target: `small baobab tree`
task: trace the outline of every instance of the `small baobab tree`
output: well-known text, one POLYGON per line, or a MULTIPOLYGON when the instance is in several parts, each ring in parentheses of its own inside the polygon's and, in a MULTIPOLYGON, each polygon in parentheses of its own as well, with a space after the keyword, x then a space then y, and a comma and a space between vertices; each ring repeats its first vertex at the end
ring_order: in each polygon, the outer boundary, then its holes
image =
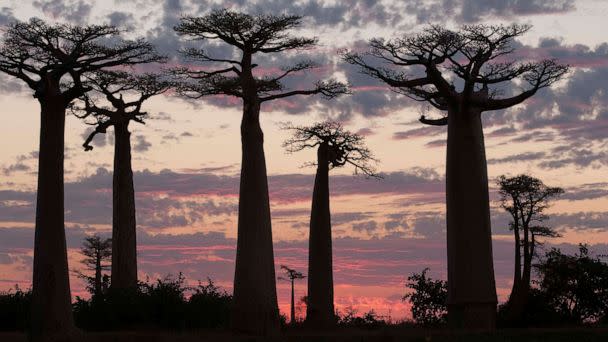
POLYGON ((183 17, 175 29, 179 35, 202 41, 217 41, 232 48, 234 52, 232 58, 214 57, 212 53, 199 48, 182 50, 185 57, 195 62, 203 63, 212 66, 201 69, 178 69, 174 71, 179 80, 177 91, 183 96, 196 99, 210 95, 225 95, 241 98, 243 105, 241 128, 242 160, 239 197, 238 232, 234 287, 233 307, 231 323, 233 329, 257 334, 276 334, 279 328, 279 317, 277 301, 266 166, 263 145, 263 134, 260 124, 260 111, 263 103, 298 95, 320 95, 329 99, 348 92, 347 86, 334 80, 318 81, 308 89, 287 90, 283 82, 289 76, 315 68, 316 64, 310 61, 306 61, 287 66, 279 73, 262 75, 256 71, 258 66, 253 57, 311 48, 316 44, 317 39, 292 36, 289 31, 301 24, 301 16, 260 14, 254 16, 224 9, 216 10, 202 17, 183 17), (213 65, 223 65, 214 69, 213 65))
POLYGON ((515 250, 514 276, 512 289, 508 304, 508 319, 513 322, 521 320, 526 306, 531 284, 531 272, 533 259, 536 255, 536 247, 541 244, 540 238, 552 238, 561 236, 553 229, 543 224, 549 218, 544 212, 548 207, 551 200, 564 193, 564 189, 557 187, 550 187, 546 185, 539 179, 528 175, 523 174, 513 177, 499 176, 498 181, 501 207, 510 214, 512 220, 509 224, 509 229, 514 232, 515 250))
POLYGON ((107 280, 107 275, 103 274, 103 271, 110 269, 110 265, 107 262, 111 261, 112 249, 112 239, 110 238, 103 239, 97 235, 93 235, 85 238, 81 248, 81 254, 86 257, 82 261, 82 263, 87 270, 94 272, 94 276, 90 276, 80 271, 75 272, 78 277, 86 281, 87 285, 87 290, 94 295, 99 295, 104 293, 108 285, 104 283, 104 276, 107 280))
POLYGON ((87 92, 89 88, 83 84, 82 78, 91 72, 112 67, 154 62, 162 59, 150 44, 142 40, 130 41, 121 40, 119 30, 112 26, 100 25, 78 26, 63 24, 50 25, 39 19, 32 19, 27 22, 15 21, 4 30, 0 44, 0 71, 23 81, 30 87, 41 108, 40 140, 33 269, 31 339, 48 338, 66 339, 76 333, 72 316, 64 222, 64 183, 63 179, 65 115, 69 104, 87 92))
POLYGON ((143 103, 150 98, 163 93, 167 91, 171 85, 168 81, 162 79, 162 75, 148 73, 139 75, 123 71, 99 71, 88 77, 84 82, 94 90, 81 98, 83 105, 73 108, 75 115, 82 119, 88 120, 93 119, 89 124, 94 125, 95 129, 87 137, 83 145, 87 152, 93 149, 91 143, 96 134, 105 134, 108 128, 113 127, 115 136, 114 143, 113 197, 112 260, 111 268, 112 289, 133 289, 137 287, 136 219, 135 198, 131 157, 131 146, 129 125, 132 121, 143 124, 148 114, 141 110, 143 103))
POLYGON ((295 284, 294 284, 296 280, 304 279, 306 277, 302 273, 295 270, 284 265, 280 265, 281 269, 285 271, 285 277, 278 277, 279 280, 289 281, 291 286, 291 295, 290 318, 290 322, 292 325, 296 323, 295 310, 295 284))
POLYGON ((307 308, 306 324, 318 328, 327 328, 335 324, 332 259, 332 242, 329 191, 329 170, 349 165, 354 167, 355 174, 362 174, 366 176, 379 177, 372 164, 376 162, 369 150, 365 145, 363 137, 345 130, 338 122, 323 122, 310 126, 286 126, 285 128, 293 131, 293 136, 284 142, 284 147, 290 152, 295 152, 310 148, 317 148, 317 162, 312 164, 317 166, 314 186, 310 221, 307 308))
POLYGON ((448 320, 451 326, 486 329, 495 329, 497 299, 493 266, 487 171, 481 116, 482 112, 507 109, 519 104, 560 79, 568 70, 567 66, 558 64, 555 60, 527 61, 520 57, 515 62, 507 58, 514 51, 513 40, 529 31, 530 26, 514 24, 509 26, 467 25, 455 31, 437 25, 431 26, 422 32, 387 41, 380 39, 371 39, 368 53, 343 52, 343 57, 346 62, 359 67, 362 72, 385 83, 397 92, 419 101, 423 101, 448 114, 438 119, 420 118, 422 124, 448 126, 446 177, 447 217, 448 280, 448 320), (525 88, 518 93, 517 87, 525 88), (504 96, 513 92, 517 95, 504 96))

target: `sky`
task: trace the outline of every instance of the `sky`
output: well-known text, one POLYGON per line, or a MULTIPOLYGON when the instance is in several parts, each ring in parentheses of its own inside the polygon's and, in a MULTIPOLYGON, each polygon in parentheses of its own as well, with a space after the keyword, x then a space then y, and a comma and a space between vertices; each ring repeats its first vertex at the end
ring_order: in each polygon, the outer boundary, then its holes
MULTIPOLYGON (((445 127, 424 126, 416 120, 422 114, 439 115, 428 108, 396 93, 340 61, 337 51, 344 48, 362 51, 370 38, 393 38, 420 31, 428 24, 438 24, 455 29, 465 24, 512 23, 533 24, 532 30, 514 43, 518 59, 554 58, 572 67, 567 77, 523 104, 507 110, 483 113, 490 188, 494 262, 499 302, 508 298, 513 271, 513 243, 506 213, 499 207, 496 183, 497 176, 527 173, 567 192, 549 208, 549 224, 563 235, 546 243, 543 248, 558 247, 572 252, 579 243, 587 243, 596 255, 608 253, 608 138, 608 40, 604 34, 608 3, 603 0, 363 0, 339 1, 305 0, 213 1, 155 0, 115 1, 53 0, 0 0, 0 25, 36 17, 52 22, 79 24, 112 24, 124 29, 126 38, 145 37, 170 58, 170 65, 183 63, 176 50, 192 43, 179 38, 172 29, 183 15, 202 15, 215 8, 225 7, 252 13, 286 13, 304 16, 300 35, 320 38, 315 49, 259 60, 262 69, 270 72, 289 62, 312 58, 322 66, 316 71, 300 75, 289 85, 300 86, 331 76, 351 82, 354 94, 330 101, 319 98, 294 98, 262 105, 261 123, 264 131, 277 277, 282 264, 307 273, 307 242, 314 169, 304 165, 316 158, 313 150, 287 154, 281 144, 290 134, 280 128, 283 123, 302 125, 329 119, 340 121, 347 129, 365 136, 367 145, 379 160, 384 180, 364 179, 346 167, 330 171, 330 185, 334 251, 334 287, 336 307, 342 312, 351 307, 362 313, 371 309, 388 319, 410 318, 409 304, 402 301, 406 276, 429 267, 431 277, 446 279, 445 209, 445 127)), ((140 280, 154 279, 182 271, 190 285, 211 278, 230 293, 234 272, 240 153, 240 104, 236 99, 217 97, 186 101, 169 92, 143 104, 149 116, 145 125, 131 124, 138 227, 138 263, 140 280)), ((0 76, 0 291, 17 285, 27 289, 31 281, 39 118, 39 104, 19 81, 0 76)), ((82 258, 78 251, 84 237, 91 234, 111 235, 112 132, 95 137, 93 151, 85 152, 81 145, 92 128, 70 114, 66 122, 65 217, 70 269, 79 269, 82 258)), ((279 305, 282 312, 288 313, 289 289, 287 282, 278 282, 279 305)), ((81 280, 71 277, 72 296, 87 296, 81 280)), ((306 295, 306 281, 296 283, 296 296, 306 295)), ((209 47, 221 55, 233 52, 221 46, 209 47)))

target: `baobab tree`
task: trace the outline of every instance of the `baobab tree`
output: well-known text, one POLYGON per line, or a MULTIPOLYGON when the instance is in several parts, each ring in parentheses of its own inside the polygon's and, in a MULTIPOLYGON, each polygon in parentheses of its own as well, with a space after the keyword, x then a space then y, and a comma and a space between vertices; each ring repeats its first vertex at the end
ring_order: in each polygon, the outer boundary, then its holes
POLYGON ((0 47, 0 71, 23 81, 32 89, 34 98, 38 100, 41 110, 40 141, 33 270, 31 331, 33 338, 67 338, 76 333, 72 317, 64 223, 64 187, 63 176, 65 113, 71 102, 90 90, 82 83, 82 77, 88 73, 106 68, 155 62, 164 58, 156 53, 152 45, 142 40, 130 41, 121 40, 119 30, 114 27, 102 25, 76 26, 64 24, 49 25, 39 19, 32 19, 28 22, 15 22, 6 27, 0 47))
POLYGON ((278 74, 261 75, 255 72, 258 65, 254 60, 255 56, 312 48, 317 42, 316 38, 294 37, 288 32, 301 24, 301 16, 260 14, 254 16, 224 9, 214 11, 202 17, 183 17, 175 29, 178 34, 199 41, 216 41, 233 48, 233 57, 223 58, 214 56, 202 48, 187 49, 182 51, 185 57, 195 62, 210 64, 212 68, 180 69, 174 71, 181 81, 176 90, 183 96, 195 99, 210 95, 225 95, 241 98, 243 105, 243 114, 241 124, 242 159, 239 197, 238 232, 234 285, 233 309, 231 319, 232 329, 258 334, 273 334, 278 332, 279 320, 276 291, 266 166, 263 145, 263 135, 259 118, 262 104, 272 101, 298 95, 320 95, 329 99, 348 92, 347 86, 334 80, 318 81, 308 89, 288 90, 284 84, 285 78, 315 68, 316 64, 310 61, 305 61, 284 67, 278 74), (213 69, 213 65, 223 65, 213 69))
POLYGON ((560 236, 555 230, 543 224, 549 217, 543 213, 548 207, 551 200, 564 193, 564 189, 557 187, 550 187, 544 184, 540 179, 523 174, 513 177, 499 176, 498 181, 501 207, 510 214, 512 219, 508 228, 514 232, 515 250, 514 276, 512 289, 508 304, 508 319, 514 323, 522 319, 531 285, 531 277, 532 261, 536 254, 536 248, 541 242, 540 237, 551 238, 560 236), (523 268, 522 265, 522 250, 523 252, 523 268))
POLYGON ((323 122, 310 126, 286 126, 285 128, 293 131, 293 137, 285 141, 283 145, 289 152, 295 152, 310 148, 317 148, 316 173, 313 194, 310 223, 308 283, 306 324, 316 328, 327 328, 335 324, 332 259, 332 242, 329 191, 329 170, 345 166, 353 166, 356 174, 362 174, 369 177, 379 177, 373 165, 376 161, 369 150, 365 145, 363 137, 345 130, 338 122, 323 122))
POLYGON ((85 84, 95 91, 81 96, 83 106, 74 107, 76 116, 85 120, 93 118, 89 124, 94 125, 95 129, 87 137, 83 145, 87 152, 93 149, 91 142, 96 135, 106 133, 108 128, 113 127, 114 131, 113 205, 112 254, 111 275, 112 281, 111 285, 112 289, 133 289, 137 287, 136 221, 135 196, 133 182, 133 174, 131 160, 131 146, 129 124, 133 122, 144 124, 147 113, 141 110, 143 103, 150 98, 163 93, 167 91, 171 85, 170 81, 163 80, 161 75, 148 73, 139 75, 123 71, 99 71, 86 78, 85 84), (100 103, 99 99, 105 99, 105 105, 100 103))
POLYGON ((112 239, 110 238, 103 239, 97 235, 93 235, 85 238, 81 249, 81 254, 85 256, 82 262, 86 269, 94 272, 94 276, 87 275, 80 271, 76 272, 79 278, 84 279, 87 284, 87 288, 90 293, 94 295, 101 295, 104 291, 104 276, 103 271, 107 270, 111 267, 107 262, 111 260, 112 250, 112 239))
POLYGON ((438 25, 431 26, 422 32, 387 41, 380 39, 371 39, 368 53, 342 52, 346 62, 359 67, 362 72, 385 83, 395 91, 418 101, 424 101, 445 114, 441 118, 431 119, 421 116, 422 124, 448 126, 446 174, 448 272, 448 320, 452 326, 486 329, 494 329, 497 303, 492 256, 487 170, 481 115, 485 111, 503 110, 522 103, 543 88, 548 87, 567 73, 568 67, 553 60, 529 61, 519 57, 517 61, 508 60, 508 55, 514 52, 513 40, 529 31, 530 26, 513 24, 509 26, 467 25, 453 32, 438 25), (519 93, 517 87, 524 87, 519 93), (517 95, 504 96, 513 93, 517 95))
POLYGON ((295 312, 295 281, 300 279, 304 279, 306 277, 302 273, 295 270, 284 265, 280 265, 281 269, 285 271, 286 277, 278 277, 279 280, 289 281, 291 285, 291 295, 290 318, 290 322, 292 325, 296 323, 295 312))

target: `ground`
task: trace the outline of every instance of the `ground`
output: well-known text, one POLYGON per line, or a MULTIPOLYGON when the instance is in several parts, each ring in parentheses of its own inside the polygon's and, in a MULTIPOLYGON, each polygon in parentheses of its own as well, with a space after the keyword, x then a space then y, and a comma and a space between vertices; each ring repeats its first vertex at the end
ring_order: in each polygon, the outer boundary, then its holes
MULTIPOLYGON (((307 342, 311 341, 328 342, 424 342, 464 341, 531 342, 549 341, 602 342, 608 341, 608 327, 596 328, 530 329, 500 330, 492 334, 484 333, 475 333, 451 332, 447 330, 426 330, 414 328, 402 329, 391 328, 368 331, 363 330, 345 329, 325 333, 297 331, 286 331, 281 336, 264 338, 247 336, 234 336, 228 333, 192 332, 183 333, 155 332, 120 332, 88 333, 84 336, 83 341, 100 342, 170 342, 211 341, 223 342, 260 342, 265 341, 307 342)), ((0 342, 23 342, 27 340, 25 334, 15 333, 0 333, 0 342)))

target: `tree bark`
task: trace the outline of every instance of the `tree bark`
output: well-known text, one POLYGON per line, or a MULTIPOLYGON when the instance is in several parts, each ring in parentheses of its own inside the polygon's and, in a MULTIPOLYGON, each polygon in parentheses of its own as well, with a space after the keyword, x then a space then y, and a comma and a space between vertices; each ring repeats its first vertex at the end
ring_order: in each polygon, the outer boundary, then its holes
POLYGON ((132 289, 137 287, 137 266, 135 202, 131 156, 130 134, 127 121, 114 124, 115 136, 115 146, 113 180, 113 218, 112 241, 111 288, 112 289, 132 289))
POLYGON ((259 121, 260 103, 256 95, 252 98, 244 99, 244 108, 241 126, 242 160, 239 201, 237 250, 236 255, 233 302, 231 325, 234 330, 259 335, 277 335, 279 330, 279 317, 276 290, 272 235, 266 166, 263 145, 263 134, 259 121))
POLYGON ((308 296, 306 324, 315 328, 328 328, 334 324, 334 308, 332 246, 330 209, 328 175, 329 171, 328 158, 328 146, 325 142, 319 146, 317 153, 318 161, 313 194, 310 224, 309 249, 308 288, 308 296))
POLYGON ((489 330, 495 329, 497 300, 493 266, 487 169, 484 141, 480 111, 472 108, 450 108, 448 115, 448 132, 446 174, 447 219, 448 275, 448 319, 451 326, 458 328, 489 330))
POLYGON ((65 120, 65 106, 61 98, 41 100, 41 116, 39 158, 34 251, 32 295, 31 337, 33 341, 48 340, 66 340, 76 332, 72 313, 64 219, 64 142, 65 120))

